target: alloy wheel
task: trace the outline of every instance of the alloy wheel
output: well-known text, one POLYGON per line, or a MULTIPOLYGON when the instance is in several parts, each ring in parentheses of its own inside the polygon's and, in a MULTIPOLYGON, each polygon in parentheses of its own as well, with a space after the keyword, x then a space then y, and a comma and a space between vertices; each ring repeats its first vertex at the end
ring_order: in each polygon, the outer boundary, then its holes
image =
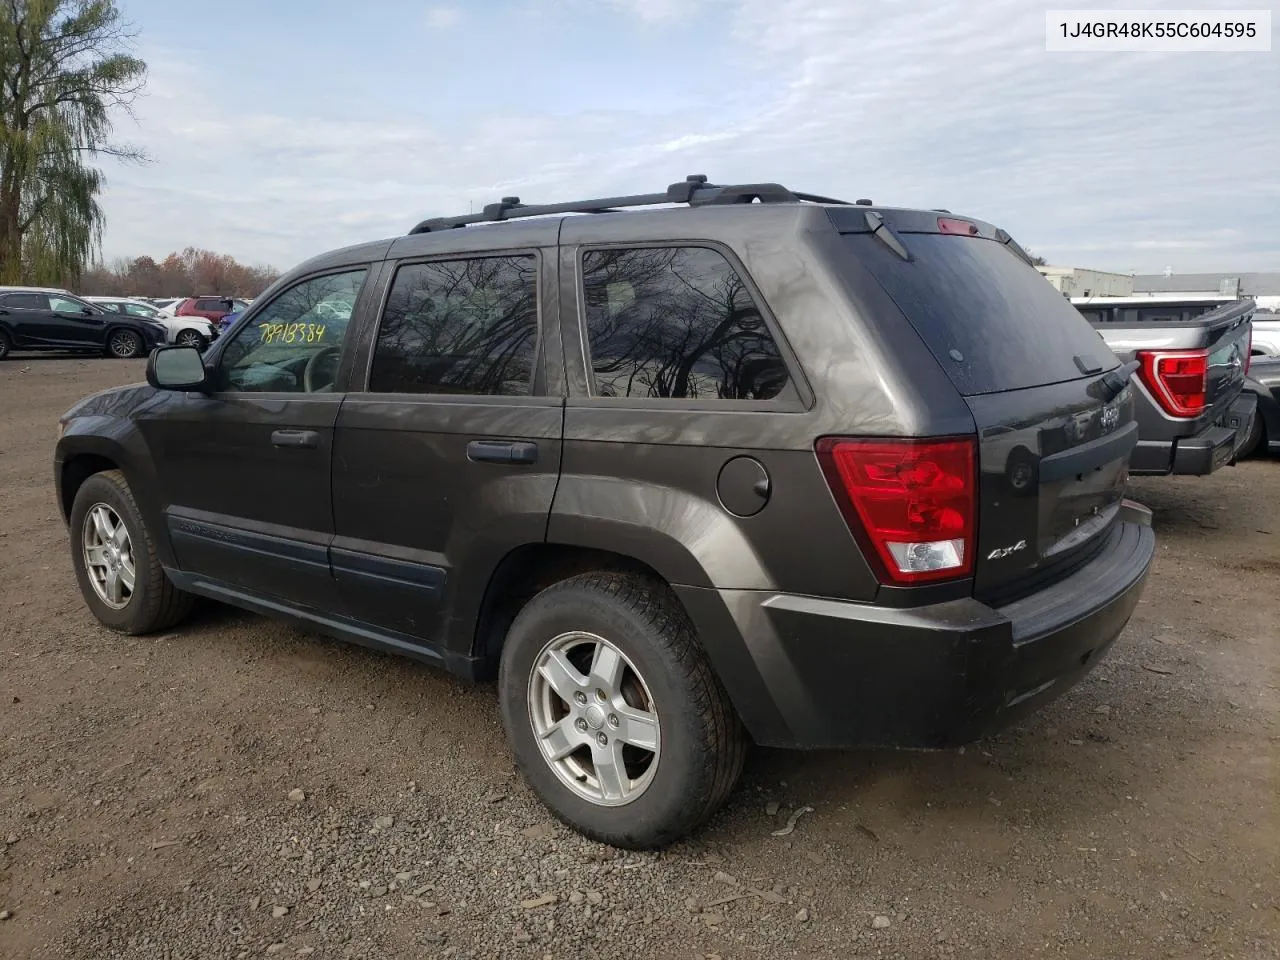
POLYGON ((135 334, 125 331, 120 331, 112 336, 109 346, 111 352, 116 358, 127 359, 135 357, 139 351, 139 345, 135 334))
POLYGON ((88 579, 99 599, 113 609, 124 609, 134 594, 136 574, 132 542, 125 524, 117 512, 106 503, 96 503, 86 512, 82 534, 82 547, 88 579))
POLYGON ((659 763, 661 746, 659 718, 649 688, 631 660, 611 642, 593 633, 574 631, 555 636, 539 653, 529 683, 529 711, 535 737, 545 760, 570 791, 595 805, 620 806, 634 801, 650 786, 659 763))

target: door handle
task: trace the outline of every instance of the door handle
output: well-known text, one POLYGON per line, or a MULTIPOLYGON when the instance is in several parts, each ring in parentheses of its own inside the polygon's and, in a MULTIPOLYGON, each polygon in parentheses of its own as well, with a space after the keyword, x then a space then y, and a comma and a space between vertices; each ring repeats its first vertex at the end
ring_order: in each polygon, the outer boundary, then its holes
POLYGON ((282 448, 302 448, 309 449, 316 448, 319 444, 320 437, 317 432, 308 430, 286 430, 275 430, 271 435, 271 441, 274 446, 282 448))
POLYGON ((484 462, 518 464, 531 464, 537 462, 538 452, 537 444, 529 441, 471 440, 467 446, 467 458, 474 462, 484 462))

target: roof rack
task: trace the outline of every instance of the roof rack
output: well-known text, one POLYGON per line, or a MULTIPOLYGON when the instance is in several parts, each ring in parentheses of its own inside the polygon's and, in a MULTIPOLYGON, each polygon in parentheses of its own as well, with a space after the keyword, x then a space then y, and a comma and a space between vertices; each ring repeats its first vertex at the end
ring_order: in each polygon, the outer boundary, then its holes
POLYGON ((844 205, 848 202, 811 194, 792 191, 777 183, 726 185, 710 184, 706 175, 690 175, 684 181, 669 185, 664 192, 540 205, 525 205, 516 197, 505 197, 498 203, 486 205, 481 212, 467 215, 423 220, 410 230, 410 235, 462 227, 472 224, 567 213, 599 213, 616 212, 622 209, 665 204, 686 204, 691 207, 723 204, 807 202, 844 205))

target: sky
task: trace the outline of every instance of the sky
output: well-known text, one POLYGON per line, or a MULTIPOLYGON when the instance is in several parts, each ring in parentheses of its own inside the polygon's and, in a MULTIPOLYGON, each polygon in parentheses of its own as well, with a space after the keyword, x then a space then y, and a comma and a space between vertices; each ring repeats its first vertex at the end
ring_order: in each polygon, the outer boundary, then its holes
POLYGON ((144 148, 151 161, 137 166, 106 161, 104 258, 163 254, 191 245, 282 269, 330 248, 404 233, 421 218, 462 213, 511 194, 530 204, 655 191, 696 172, 720 183, 775 181, 798 190, 895 206, 942 207, 995 223, 1052 263, 1126 272, 1280 270, 1280 40, 1270 53, 1046 53, 1044 3, 892 0, 477 0, 446 2, 299 0, 117 0, 150 71, 146 92, 116 124, 115 140, 144 148))

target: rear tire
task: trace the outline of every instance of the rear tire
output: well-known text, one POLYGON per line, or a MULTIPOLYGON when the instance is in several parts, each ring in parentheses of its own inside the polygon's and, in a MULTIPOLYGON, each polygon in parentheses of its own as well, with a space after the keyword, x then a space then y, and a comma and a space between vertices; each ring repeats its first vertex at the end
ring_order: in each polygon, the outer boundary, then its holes
POLYGON ((155 551, 154 542, 143 521, 129 485, 120 471, 114 470, 92 474, 77 491, 70 516, 71 552, 77 581, 87 606, 98 620, 113 631, 133 635, 169 628, 185 618, 195 598, 174 586, 166 576, 155 551), (97 545, 111 540, 115 550, 101 550, 97 545), (123 526, 123 534, 104 535, 123 526))
POLYGON ((109 335, 107 343, 107 351, 109 355, 118 359, 131 359, 139 357, 144 349, 141 337, 134 331, 126 329, 117 329, 109 335))
POLYGON ((7 359, 12 351, 12 344, 6 332, 0 331, 0 361, 7 359))
POLYGON ((599 842, 630 849, 653 849, 667 846, 702 825, 724 802, 737 782, 746 755, 747 736, 697 637, 686 613, 666 584, 635 575, 600 572, 576 576, 544 589, 525 605, 512 624, 503 649, 499 677, 499 693, 503 723, 521 773, 552 813, 570 827, 599 842), (608 656, 616 665, 617 684, 598 681, 608 673, 608 656), (567 696, 550 690, 554 674, 567 696), (623 776, 609 775, 612 756, 623 776), (559 752, 552 747, 561 735, 568 738, 559 752), (570 673, 556 672, 560 663, 569 664, 570 673), (622 785, 610 795, 608 784, 622 785), (560 760, 551 756, 572 749, 560 760))

